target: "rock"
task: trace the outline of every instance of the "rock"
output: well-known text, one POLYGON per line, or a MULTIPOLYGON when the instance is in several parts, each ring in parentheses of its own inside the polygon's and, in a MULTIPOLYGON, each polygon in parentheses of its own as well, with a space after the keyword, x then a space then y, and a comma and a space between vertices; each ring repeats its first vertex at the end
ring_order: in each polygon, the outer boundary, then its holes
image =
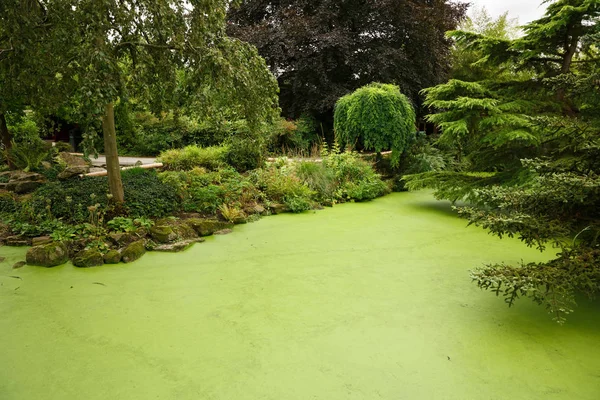
POLYGON ((68 152, 59 152, 58 157, 62 159, 67 166, 72 167, 74 166, 89 167, 89 163, 85 160, 84 161, 83 157, 74 155, 68 152))
POLYGON ((17 269, 21 268, 27 264, 26 261, 18 261, 20 262, 16 262, 12 267, 12 269, 17 269))
POLYGON ((32 241, 28 238, 20 235, 13 235, 15 236, 10 236, 6 237, 4 243, 8 246, 30 246, 32 241))
POLYGON ((52 164, 50 162, 46 161, 43 161, 40 163, 42 167, 46 170, 48 170, 52 169, 52 164))
POLYGON ((123 250, 121 254, 122 256, 122 261, 126 263, 132 262, 138 259, 144 255, 146 251, 143 240, 139 240, 130 244, 125 248, 123 250))
POLYGON ((234 231, 231 229, 221 229, 223 230, 216 231, 215 230, 214 235, 224 235, 232 233, 234 231))
POLYGON ((84 250, 77 253, 73 260, 73 265, 80 268, 86 268, 100 266, 104 265, 104 259, 101 253, 96 249, 91 249, 87 250, 84 250))
POLYGON ((15 192, 17 194, 23 194, 30 193, 34 191, 38 188, 43 185, 43 182, 33 181, 29 181, 15 182, 11 181, 5 185, 6 190, 15 192))
POLYGON ((198 236, 196 232, 193 228, 188 225, 184 223, 182 223, 172 227, 173 231, 177 234, 178 239, 182 239, 184 240, 191 239, 199 237, 198 236))
POLYGON ((90 238, 84 238, 80 239, 77 239, 68 241, 65 243, 67 246, 69 253, 69 257, 71 258, 75 257, 78 253, 84 250, 87 245, 92 239, 90 238))
POLYGON ((65 180, 82 174, 86 174, 87 173, 89 168, 86 166, 69 166, 64 170, 57 175, 58 179, 65 180))
POLYGON ((246 224, 247 222, 247 221, 246 217, 241 216, 236 218, 233 221, 233 223, 237 225, 240 224, 246 224))
POLYGON ((52 242, 52 243, 36 246, 31 248, 27 251, 26 258, 27 264, 36 266, 51 267, 57 266, 66 263, 68 260, 68 250, 65 244, 61 242, 52 242))
POLYGON ((177 239, 177 235, 170 226, 161 225, 163 226, 154 226, 150 228, 150 236, 156 241, 160 243, 168 243, 172 242, 177 239))
POLYGON ((97 167, 90 167, 88 171, 88 173, 106 172, 107 170, 105 168, 97 167))
POLYGON ((109 250, 104 256, 104 263, 107 264, 118 264, 121 260, 121 253, 117 250, 109 250))
POLYGON ((165 244, 159 245, 154 247, 153 251, 166 252, 179 252, 184 250, 188 248, 195 243, 203 242, 206 240, 202 238, 196 238, 194 239, 184 240, 169 244, 165 244))
POLYGON ((208 236, 212 235, 216 231, 224 229, 233 227, 233 224, 220 221, 216 220, 210 220, 194 218, 185 221, 186 224, 195 230, 196 233, 200 236, 208 236))
POLYGON ((45 182, 45 177, 39 173, 31 172, 18 171, 14 171, 11 175, 9 181, 10 182, 45 182))
POLYGON ((273 214, 278 214, 283 213, 289 211, 287 207, 283 204, 274 204, 272 205, 271 205, 270 209, 273 214))
POLYGON ((110 240, 115 246, 120 248, 125 246, 139 239, 135 235, 131 233, 112 233, 107 236, 110 240))
POLYGON ((47 244, 53 241, 52 240, 49 236, 40 236, 42 237, 37 237, 32 239, 32 246, 36 246, 44 244, 47 244))

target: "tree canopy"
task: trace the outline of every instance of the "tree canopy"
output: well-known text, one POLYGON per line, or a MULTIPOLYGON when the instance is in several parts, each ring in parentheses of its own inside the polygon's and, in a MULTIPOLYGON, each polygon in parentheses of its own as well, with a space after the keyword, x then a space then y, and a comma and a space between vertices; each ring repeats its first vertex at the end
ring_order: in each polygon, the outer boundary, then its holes
POLYGON ((433 172, 405 177, 408 186, 413 189, 424 187, 436 188, 436 197, 453 200, 468 199, 469 206, 459 208, 459 213, 473 224, 482 226, 499 236, 517 236, 528 245, 543 249, 550 245, 561 248, 557 258, 547 263, 533 263, 515 266, 503 264, 491 265, 473 271, 472 277, 479 286, 504 296, 510 306, 521 296, 527 296, 546 307, 556 321, 563 322, 575 305, 575 294, 579 291, 593 297, 600 289, 600 253, 598 249, 600 234, 600 163, 600 116, 597 111, 600 98, 597 82, 600 75, 600 2, 585 0, 557 0, 550 4, 544 17, 524 26, 524 36, 518 38, 492 37, 472 32, 451 32, 459 44, 481 56, 472 64, 488 66, 495 74, 466 74, 471 80, 456 80, 425 90, 426 104, 437 111, 428 118, 443 129, 438 145, 453 149, 463 160, 455 170, 433 172))
POLYGON ((31 104, 48 92, 60 91, 80 122, 85 120, 88 130, 95 131, 102 124, 111 192, 117 201, 123 201, 123 192, 120 178, 115 135, 114 104, 132 95, 147 102, 148 106, 155 112, 171 108, 176 101, 178 82, 182 82, 186 98, 200 109, 209 92, 219 91, 220 96, 229 98, 230 107, 237 109, 252 124, 277 112, 277 83, 252 45, 227 37, 225 33, 225 15, 230 2, 226 0, 192 1, 168 0, 117 1, 113 0, 86 0, 75 3, 65 0, 52 0, 38 3, 34 20, 29 13, 21 12, 21 1, 9 0, 3 3, 3 10, 9 16, 3 23, 1 44, 8 43, 11 47, 2 50, 16 54, 24 48, 26 56, 10 56, 0 59, 2 74, 11 73, 24 88, 35 87, 39 80, 38 76, 51 76, 53 80, 45 80, 36 94, 13 89, 2 103, 18 102, 31 104), (35 61, 30 68, 24 69, 29 75, 14 76, 22 68, 18 63, 28 57, 35 61), (10 43, 21 42, 23 37, 27 40, 16 48, 10 43))
POLYGON ((466 5, 446 0, 423 1, 419 0, 400 1, 312 0, 291 1, 245 0, 240 7, 230 10, 228 32, 232 35, 255 45, 277 78, 281 90, 280 101, 285 117, 297 117, 304 113, 315 115, 330 114, 337 99, 373 81, 397 84, 407 96, 417 103, 419 90, 442 82, 450 69, 450 42, 445 36, 446 31, 454 29, 465 15, 466 5))
POLYGON ((399 87, 389 84, 374 83, 358 89, 354 92, 339 99, 335 106, 334 123, 336 136, 342 147, 348 146, 353 148, 358 142, 367 150, 374 150, 378 152, 392 149, 392 165, 397 166, 401 156, 407 148, 411 138, 416 133, 415 120, 415 112, 408 98, 400 92, 399 87))

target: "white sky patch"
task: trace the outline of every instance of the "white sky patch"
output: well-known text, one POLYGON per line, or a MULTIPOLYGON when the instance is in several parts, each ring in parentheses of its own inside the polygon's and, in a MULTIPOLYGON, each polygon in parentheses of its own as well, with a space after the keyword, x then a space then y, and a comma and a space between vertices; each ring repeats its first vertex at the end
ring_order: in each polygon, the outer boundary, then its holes
POLYGON ((468 0, 471 4, 469 15, 474 7, 485 7, 490 15, 493 17, 497 17, 507 11, 509 12, 509 18, 518 18, 520 25, 523 25, 534 20, 539 18, 543 15, 546 8, 546 4, 541 4, 543 0, 468 0))

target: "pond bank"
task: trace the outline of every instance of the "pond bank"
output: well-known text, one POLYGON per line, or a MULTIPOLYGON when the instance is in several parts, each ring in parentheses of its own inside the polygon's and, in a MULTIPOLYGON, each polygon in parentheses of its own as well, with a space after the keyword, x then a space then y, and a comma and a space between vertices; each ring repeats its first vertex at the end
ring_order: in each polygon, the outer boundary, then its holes
POLYGON ((599 304, 583 302, 563 327, 553 323, 543 310, 524 299, 510 310, 499 299, 470 283, 467 270, 487 262, 539 261, 545 257, 514 240, 499 240, 453 216, 444 203, 435 202, 428 193, 400 193, 367 203, 347 204, 314 213, 272 216, 238 228, 230 235, 211 238, 180 254, 152 253, 131 264, 79 270, 70 264, 50 269, 28 267, 11 271, 11 264, 23 258, 25 249, 1 248, 5 261, 0 264, 0 331, 4 333, 0 354, 0 396, 3 400, 30 399, 306 399, 596 399, 600 391, 599 304))

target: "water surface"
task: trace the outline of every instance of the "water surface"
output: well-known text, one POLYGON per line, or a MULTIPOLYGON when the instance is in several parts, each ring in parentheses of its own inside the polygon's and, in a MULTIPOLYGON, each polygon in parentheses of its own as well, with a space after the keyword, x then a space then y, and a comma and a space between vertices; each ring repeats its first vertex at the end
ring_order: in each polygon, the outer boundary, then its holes
POLYGON ((232 235, 215 237, 178 255, 152 253, 132 264, 81 270, 68 265, 50 269, 31 267, 11 271, 11 265, 24 257, 25 249, 0 248, 0 254, 8 259, 0 265, 0 400, 124 399, 298 400, 317 399, 591 399, 600 399, 600 304, 583 301, 564 327, 558 326, 538 307, 523 299, 511 310, 499 299, 470 283, 468 269, 490 262, 538 261, 546 257, 514 240, 499 240, 451 215, 446 204, 435 202, 428 193, 401 193, 363 204, 348 204, 313 213, 274 216, 237 228, 232 235))

